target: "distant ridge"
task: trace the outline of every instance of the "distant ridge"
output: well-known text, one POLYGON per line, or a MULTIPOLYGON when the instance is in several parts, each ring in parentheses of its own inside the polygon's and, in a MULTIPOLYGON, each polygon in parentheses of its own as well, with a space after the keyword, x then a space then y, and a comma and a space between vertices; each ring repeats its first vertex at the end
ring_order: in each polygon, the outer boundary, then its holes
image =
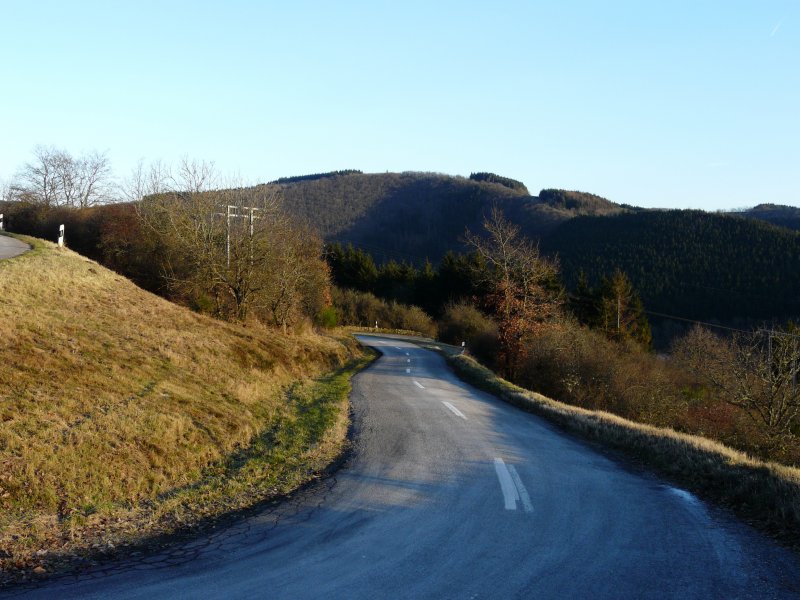
POLYGON ((795 230, 800 230, 800 208, 791 206, 768 203, 762 203, 752 208, 736 213, 744 217, 767 222, 779 226, 795 230))
POLYGON ((491 183, 496 183, 529 196, 527 188, 522 182, 509 178, 497 175, 493 173, 485 172, 471 173, 469 179, 475 181, 483 181, 491 183))
POLYGON ((322 173, 297 176, 283 177, 271 182, 273 184, 284 184, 295 183, 303 181, 309 181, 340 176, 354 174, 362 174, 362 171, 358 170, 341 170, 337 171, 334 171, 322 173))

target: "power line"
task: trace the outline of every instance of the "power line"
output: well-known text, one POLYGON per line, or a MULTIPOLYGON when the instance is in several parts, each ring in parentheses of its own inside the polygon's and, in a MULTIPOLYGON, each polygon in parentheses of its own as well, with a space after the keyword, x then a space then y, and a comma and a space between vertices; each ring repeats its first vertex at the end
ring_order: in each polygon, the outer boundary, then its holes
MULTIPOLYGON (((690 318, 673 315, 645 309, 641 311, 648 315, 701 325, 714 328, 743 333, 752 333, 752 331, 719 324, 712 323, 690 318)), ((578 298, 574 297, 570 299, 570 303, 575 304, 580 304, 584 306, 594 306, 594 301, 590 299, 578 298)))
POLYGON ((732 327, 716 324, 706 322, 688 318, 652 311, 644 310, 643 313, 650 315, 680 321, 716 328, 737 332, 746 333, 752 333, 749 331, 732 327))

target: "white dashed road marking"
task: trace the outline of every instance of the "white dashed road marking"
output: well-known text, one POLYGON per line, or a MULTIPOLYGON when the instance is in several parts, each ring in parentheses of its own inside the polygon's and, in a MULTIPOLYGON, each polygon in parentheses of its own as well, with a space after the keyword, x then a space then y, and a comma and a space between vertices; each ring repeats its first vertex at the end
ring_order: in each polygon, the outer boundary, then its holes
POLYGON ((501 458, 494 458, 494 465, 504 499, 504 505, 506 510, 517 510, 517 500, 522 503, 524 511, 528 513, 533 512, 533 507, 529 495, 516 470, 513 464, 507 467, 501 458))
POLYGON ((451 411, 456 415, 461 418, 465 420, 466 420, 466 418, 464 414, 458 409, 450 403, 446 401, 441 402, 451 411))

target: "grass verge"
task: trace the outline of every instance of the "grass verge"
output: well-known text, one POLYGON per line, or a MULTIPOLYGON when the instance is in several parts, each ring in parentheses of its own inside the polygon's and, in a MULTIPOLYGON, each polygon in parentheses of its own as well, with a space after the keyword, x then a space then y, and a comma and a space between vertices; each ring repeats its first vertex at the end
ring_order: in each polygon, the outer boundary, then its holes
POLYGON ((62 568, 68 559, 140 544, 153 535, 168 534, 270 497, 283 494, 311 478, 341 451, 347 428, 347 380, 362 363, 351 361, 362 355, 351 336, 329 337, 308 332, 286 335, 254 325, 246 327, 206 318, 145 292, 118 275, 70 251, 40 240, 24 238, 34 250, 0 263, 0 575, 0 581, 62 568))
POLYGON ((340 328, 340 330, 352 333, 359 333, 377 335, 397 335, 405 337, 414 337, 432 341, 432 339, 423 333, 417 331, 401 329, 381 328, 350 326, 345 326, 340 328))
POLYGON ((800 552, 800 469, 760 461, 708 439, 633 422, 609 413, 587 410, 562 403, 509 383, 471 358, 443 352, 447 361, 462 379, 524 410, 538 415, 554 423, 564 430, 623 453, 709 501, 729 507, 741 518, 755 525, 800 552))

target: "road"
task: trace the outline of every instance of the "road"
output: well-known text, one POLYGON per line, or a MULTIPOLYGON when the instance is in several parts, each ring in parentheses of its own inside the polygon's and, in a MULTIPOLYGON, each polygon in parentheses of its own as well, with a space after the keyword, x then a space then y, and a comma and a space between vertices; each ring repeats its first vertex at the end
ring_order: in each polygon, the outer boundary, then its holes
POLYGON ((19 255, 30 249, 30 246, 14 238, 4 235, 0 235, 0 260, 14 257, 19 255))
POLYGON ((800 598, 800 564, 797 557, 748 527, 693 497, 563 434, 549 424, 459 382, 437 355, 395 338, 361 338, 380 349, 385 356, 354 378, 352 398, 356 439, 353 455, 339 472, 283 504, 158 554, 103 567, 78 577, 70 576, 24 594, 34 598, 366 598, 800 598))

